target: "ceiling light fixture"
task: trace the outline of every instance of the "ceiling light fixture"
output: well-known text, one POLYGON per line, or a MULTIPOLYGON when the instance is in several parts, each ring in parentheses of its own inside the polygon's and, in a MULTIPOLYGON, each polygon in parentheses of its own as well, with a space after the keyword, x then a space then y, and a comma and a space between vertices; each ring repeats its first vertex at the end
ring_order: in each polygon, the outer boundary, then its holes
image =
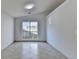
POLYGON ((34 8, 34 4, 31 3, 26 5, 25 4, 24 9, 28 9, 29 10, 33 8, 34 8))

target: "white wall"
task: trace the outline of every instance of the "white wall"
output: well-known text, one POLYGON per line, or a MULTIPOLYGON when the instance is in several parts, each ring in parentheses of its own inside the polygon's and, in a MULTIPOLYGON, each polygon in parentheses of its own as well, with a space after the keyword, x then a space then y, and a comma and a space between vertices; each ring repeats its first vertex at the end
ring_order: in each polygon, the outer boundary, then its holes
POLYGON ((66 56, 70 59, 77 59, 76 56, 77 56, 76 53, 76 47, 77 49, 76 45, 77 47, 76 43, 77 45, 76 31, 76 25, 77 27, 76 23, 76 19, 77 21, 76 16, 76 0, 66 0, 65 2, 54 11, 51 13, 49 14, 51 15, 48 15, 47 30, 47 39, 48 43, 54 47, 66 56))
POLYGON ((1 48, 2 50, 12 43, 14 39, 13 40, 14 37, 14 33, 13 35, 14 31, 13 33, 14 29, 13 26, 14 28, 13 24, 14 26, 13 21, 13 20, 10 16, 3 12, 1 14, 1 48))
MULTIPOLYGON (((39 39, 35 40, 36 41, 46 41, 46 16, 45 16, 41 14, 36 14, 38 15, 30 15, 23 17, 19 17, 15 19, 15 40, 18 41, 27 41, 27 38, 26 40, 22 38, 22 22, 24 21, 28 21, 29 20, 34 21, 32 20, 38 21, 38 26, 39 24, 38 28, 39 34, 38 33, 39 39)), ((31 38, 30 40, 32 41, 31 38)))

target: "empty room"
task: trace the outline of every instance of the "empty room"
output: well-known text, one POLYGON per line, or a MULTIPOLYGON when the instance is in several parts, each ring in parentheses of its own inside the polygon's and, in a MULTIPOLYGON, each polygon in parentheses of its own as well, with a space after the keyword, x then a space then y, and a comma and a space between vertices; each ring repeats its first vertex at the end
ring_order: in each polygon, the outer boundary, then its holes
POLYGON ((77 36, 76 31, 77 33, 77 15, 77 5, 76 7, 77 1, 75 0, 1 0, 1 59, 77 59, 77 36))

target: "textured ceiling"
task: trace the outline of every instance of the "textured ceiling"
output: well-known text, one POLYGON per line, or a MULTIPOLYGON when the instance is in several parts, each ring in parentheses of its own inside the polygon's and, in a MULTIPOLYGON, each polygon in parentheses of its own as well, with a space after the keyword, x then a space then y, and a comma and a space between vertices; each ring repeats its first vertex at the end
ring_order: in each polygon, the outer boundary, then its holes
POLYGON ((34 3, 35 4, 35 8, 32 10, 31 11, 32 14, 36 14, 41 13, 48 14, 56 8, 62 3, 66 0, 3 0, 1 1, 2 5, 1 3, 2 12, 3 11, 14 17, 26 16, 27 14, 27 13, 24 9, 24 5, 30 2, 34 3))

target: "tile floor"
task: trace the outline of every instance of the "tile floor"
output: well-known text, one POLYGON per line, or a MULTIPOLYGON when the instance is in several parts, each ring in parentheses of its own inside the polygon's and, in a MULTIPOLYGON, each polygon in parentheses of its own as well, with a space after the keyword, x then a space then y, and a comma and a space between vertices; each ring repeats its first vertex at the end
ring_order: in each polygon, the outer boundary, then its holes
POLYGON ((2 51, 1 54, 2 52, 1 56, 2 54, 2 59, 68 59, 66 57, 52 47, 47 44, 47 43, 33 42, 17 42, 15 43, 2 51))

